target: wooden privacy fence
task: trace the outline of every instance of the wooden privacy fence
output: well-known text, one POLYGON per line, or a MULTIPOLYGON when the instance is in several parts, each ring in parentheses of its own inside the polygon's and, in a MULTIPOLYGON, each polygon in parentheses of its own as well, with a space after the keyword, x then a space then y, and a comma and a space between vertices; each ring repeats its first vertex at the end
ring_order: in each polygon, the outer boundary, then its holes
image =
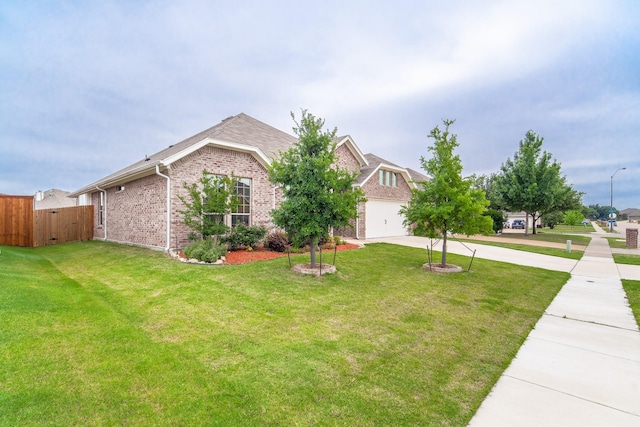
POLYGON ((12 246, 37 247, 75 241, 89 240, 93 238, 93 206, 80 206, 39 210, 34 210, 33 196, 10 196, 0 195, 0 244, 12 246))
POLYGON ((12 246, 16 246, 29 247, 33 246, 33 234, 34 228, 33 224, 34 200, 33 196, 18 196, 0 195, 0 244, 12 246))
POLYGON ((76 206, 74 207, 59 208, 34 211, 34 246, 36 247, 68 242, 89 240, 93 238, 93 206, 76 206))

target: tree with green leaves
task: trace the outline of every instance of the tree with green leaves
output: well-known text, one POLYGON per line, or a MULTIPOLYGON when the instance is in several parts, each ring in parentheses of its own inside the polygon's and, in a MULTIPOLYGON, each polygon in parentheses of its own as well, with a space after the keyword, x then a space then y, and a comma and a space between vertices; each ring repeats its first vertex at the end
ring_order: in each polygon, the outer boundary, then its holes
POLYGON ((572 226, 576 226, 581 224, 584 219, 584 217, 581 211, 579 210, 571 210, 564 213, 564 223, 567 225, 572 226))
POLYGON ((316 268, 316 247, 320 238, 328 235, 331 228, 350 226, 350 220, 357 218, 357 204, 365 200, 362 189, 354 186, 356 175, 337 165, 335 152, 336 144, 335 138, 337 130, 323 131, 324 120, 315 117, 303 109, 300 122, 296 121, 295 115, 290 113, 296 125, 293 129, 299 140, 288 150, 280 153, 279 158, 273 161, 269 169, 269 178, 272 183, 280 185, 283 193, 283 202, 272 213, 274 223, 286 231, 296 245, 301 246, 306 242, 310 242, 310 266, 316 268))
POLYGON ((475 186, 482 189, 485 193, 486 198, 489 202, 488 208, 492 210, 503 211, 504 201, 502 200, 502 196, 500 192, 497 184, 498 176, 496 173, 493 173, 489 175, 481 175, 475 178, 475 186))
MULTIPOLYGON (((510 157, 501 167, 501 172, 498 179, 497 184, 506 208, 513 212, 523 211, 532 218, 533 225, 541 216, 555 212, 562 212, 573 209, 580 209, 582 194, 566 183, 566 178, 561 175, 561 165, 547 152, 542 150, 543 138, 530 130, 520 142, 519 151, 514 154, 513 161, 510 157)), ((534 226, 533 234, 537 233, 534 226)), ((528 234, 528 227, 524 232, 528 234)))
POLYGON ((483 215, 489 203, 486 198, 484 191, 476 186, 473 178, 462 178, 462 164, 459 156, 453 154, 455 148, 459 146, 456 135, 449 132, 449 127, 456 121, 452 120, 443 120, 446 129, 441 130, 437 125, 428 136, 436 141, 428 149, 434 156, 427 160, 423 155, 420 159, 422 167, 432 179, 417 183, 421 188, 412 189, 412 197, 408 205, 401 208, 400 213, 405 217, 404 224, 409 227, 413 227, 415 234, 433 238, 442 237, 443 243, 441 266, 446 266, 448 232, 468 235, 491 232, 493 222, 490 217, 483 215))
POLYGON ((204 169, 198 182, 189 184, 184 182, 183 187, 188 193, 188 197, 178 196, 186 208, 179 212, 184 215, 185 224, 199 234, 203 240, 213 235, 216 239, 227 232, 229 228, 224 221, 224 215, 231 213, 233 209, 239 205, 239 200, 235 192, 235 186, 237 179, 233 175, 229 176, 214 175, 204 169))

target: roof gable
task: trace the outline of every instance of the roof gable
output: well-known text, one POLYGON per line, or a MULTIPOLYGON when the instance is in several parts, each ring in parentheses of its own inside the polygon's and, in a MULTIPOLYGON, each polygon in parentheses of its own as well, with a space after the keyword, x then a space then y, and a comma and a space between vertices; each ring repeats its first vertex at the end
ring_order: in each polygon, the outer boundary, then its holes
POLYGON ((349 150, 359 164, 361 168, 368 165, 368 162, 366 158, 350 135, 346 135, 337 138, 337 142, 336 147, 337 148, 343 145, 349 150))
POLYGON ((284 151, 297 141, 295 137, 268 125, 241 112, 239 115, 229 117, 218 124, 195 135, 168 147, 106 177, 70 194, 74 197, 93 190, 97 187, 106 188, 154 174, 157 167, 163 168, 205 146, 210 145, 237 151, 247 152, 253 155, 264 165, 269 164, 271 159, 275 158, 280 151, 284 151))
POLYGON ((418 174, 422 178, 428 179, 428 178, 412 170, 414 176, 410 173, 408 169, 397 165, 371 153, 368 153, 364 155, 367 161, 367 166, 361 169, 361 173, 358 177, 358 185, 363 187, 371 177, 375 176, 378 170, 383 169, 393 171, 401 174, 410 187, 417 187, 416 182, 424 179, 416 179, 418 174))

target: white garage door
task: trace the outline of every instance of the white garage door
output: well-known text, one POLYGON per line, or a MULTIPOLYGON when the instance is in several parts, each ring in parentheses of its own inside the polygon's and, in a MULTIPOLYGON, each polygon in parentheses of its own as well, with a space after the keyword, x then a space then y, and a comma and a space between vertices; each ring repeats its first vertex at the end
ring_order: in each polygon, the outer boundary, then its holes
POLYGON ((396 202, 375 200, 371 200, 366 203, 365 226, 366 224, 366 238, 375 238, 401 236, 408 234, 403 224, 404 217, 399 214, 399 210, 401 209, 402 203, 396 202))

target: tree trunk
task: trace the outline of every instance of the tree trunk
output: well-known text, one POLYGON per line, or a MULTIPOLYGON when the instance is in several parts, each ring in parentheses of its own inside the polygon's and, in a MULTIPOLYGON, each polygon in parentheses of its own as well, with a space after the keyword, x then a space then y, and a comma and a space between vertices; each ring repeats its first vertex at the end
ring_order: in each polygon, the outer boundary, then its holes
POLYGON ((447 233, 448 232, 444 231, 443 236, 443 241, 442 256, 442 260, 441 264, 443 268, 444 267, 446 266, 447 244, 447 233))
POLYGON ((315 268, 317 267, 316 262, 316 248, 318 240, 318 238, 316 237, 311 239, 310 248, 310 266, 311 268, 315 268))

